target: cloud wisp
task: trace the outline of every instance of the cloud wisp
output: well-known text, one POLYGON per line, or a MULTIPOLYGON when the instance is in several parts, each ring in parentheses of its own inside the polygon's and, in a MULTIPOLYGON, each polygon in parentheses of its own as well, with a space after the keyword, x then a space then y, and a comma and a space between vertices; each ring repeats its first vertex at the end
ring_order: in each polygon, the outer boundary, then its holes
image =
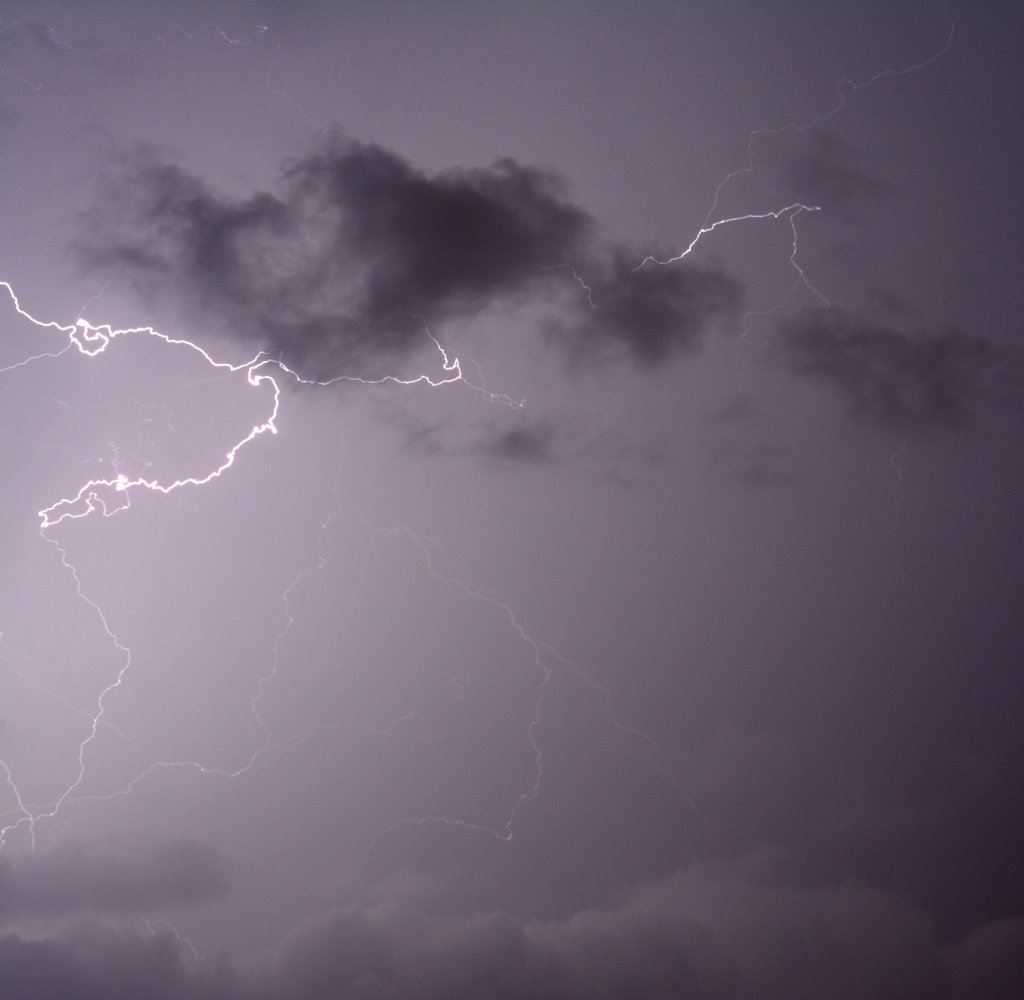
POLYGON ((796 373, 830 383, 845 396, 853 419, 902 431, 922 431, 963 427, 987 380, 1001 362, 998 350, 988 340, 956 330, 910 334, 837 309, 814 309, 780 322, 778 328, 784 363, 796 373))

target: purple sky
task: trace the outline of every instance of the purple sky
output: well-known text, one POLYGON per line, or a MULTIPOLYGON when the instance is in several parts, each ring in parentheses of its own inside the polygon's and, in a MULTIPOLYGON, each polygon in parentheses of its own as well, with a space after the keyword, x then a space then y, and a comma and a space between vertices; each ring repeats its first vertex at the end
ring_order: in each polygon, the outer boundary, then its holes
POLYGON ((1018 134, 1023 14, 1010 4, 338 4, 0 4, 0 633, 0 998, 268 1000, 338 998, 1022 998, 1024 593, 1021 143, 1018 134))

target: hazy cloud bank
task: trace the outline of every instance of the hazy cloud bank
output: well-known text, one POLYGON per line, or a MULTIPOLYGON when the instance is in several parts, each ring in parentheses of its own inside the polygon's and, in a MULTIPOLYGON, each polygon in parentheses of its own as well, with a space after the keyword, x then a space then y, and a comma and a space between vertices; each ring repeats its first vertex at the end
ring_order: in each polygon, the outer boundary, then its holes
POLYGON ((1019 997, 1024 918, 1012 918, 978 928, 956 947, 941 947, 926 914, 890 892, 850 885, 810 889, 785 885, 775 876, 771 859, 759 854, 740 862, 701 864, 626 894, 615 907, 582 911, 562 922, 523 922, 501 911, 462 917, 431 916, 395 901, 366 909, 350 907, 308 921, 254 966, 235 966, 223 959, 199 966, 184 962, 171 935, 138 936, 94 924, 82 925, 59 939, 28 941, 11 935, 0 939, 0 996, 60 996, 70 1000, 128 997, 210 1000, 325 1000, 329 998, 532 998, 694 998, 732 1000, 753 996, 782 1000, 877 997, 964 1000, 1019 997))

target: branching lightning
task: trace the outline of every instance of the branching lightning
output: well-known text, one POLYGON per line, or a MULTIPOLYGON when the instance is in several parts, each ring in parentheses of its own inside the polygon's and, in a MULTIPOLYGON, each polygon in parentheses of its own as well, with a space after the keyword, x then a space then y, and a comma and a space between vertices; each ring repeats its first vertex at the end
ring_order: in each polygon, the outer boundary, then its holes
MULTIPOLYGON (((197 353, 211 369, 231 375, 242 372, 252 389, 269 391, 267 414, 227 450, 219 464, 202 474, 166 481, 116 471, 117 456, 115 451, 115 476, 88 479, 72 496, 63 497, 38 511, 40 537, 55 548, 63 567, 71 575, 78 597, 92 610, 121 661, 114 678, 99 692, 86 737, 79 744, 75 777, 50 805, 35 809, 25 802, 10 768, 0 759, 5 781, 12 790, 17 807, 15 820, 0 827, 0 847, 14 830, 27 825, 29 842, 34 847, 36 822, 55 817, 67 802, 82 799, 75 796, 86 775, 86 753, 103 725, 109 694, 121 687, 132 666, 132 652, 112 628, 102 607, 85 592, 78 567, 72 563, 54 532, 60 525, 96 515, 109 518, 130 507, 132 492, 143 491, 165 495, 190 487, 199 488, 220 477, 234 465, 238 453, 264 434, 276 434, 281 401, 280 378, 289 377, 299 384, 325 387, 343 381, 368 385, 391 384, 405 386, 424 384, 437 388, 465 381, 458 358, 451 357, 438 339, 425 328, 425 334, 440 355, 441 375, 424 374, 410 378, 387 375, 372 379, 343 375, 323 381, 306 379, 282 363, 261 352, 248 361, 237 364, 215 360, 205 349, 188 339, 174 338, 149 326, 115 329, 108 325, 95 325, 80 316, 73 325, 39 319, 24 308, 9 282, 0 281, 18 314, 35 327, 65 334, 68 342, 58 350, 40 352, 0 369, 0 376, 75 351, 89 359, 96 359, 119 336, 144 336, 197 353)), ((207 773, 235 776, 247 770, 267 747, 265 743, 242 768, 232 771, 208 767, 192 762, 159 762, 150 766, 117 795, 127 793, 157 767, 195 767, 207 773)), ((275 644, 273 672, 261 681, 251 703, 254 716, 263 725, 256 706, 277 669, 278 648, 284 635, 283 630, 275 644)), ((477 384, 465 383, 489 400, 522 406, 477 384)), ((299 575, 283 596, 286 609, 293 589, 311 570, 299 575)), ((112 796, 85 796, 86 799, 108 798, 112 796)), ((284 631, 292 624, 290 614, 284 631)))
MULTIPOLYGON (((884 69, 859 82, 844 76, 836 85, 836 101, 830 108, 812 119, 802 122, 792 121, 777 127, 761 127, 750 131, 746 146, 746 163, 728 173, 718 182, 701 226, 685 248, 672 256, 663 259, 648 255, 634 269, 639 270, 648 264, 671 265, 688 257, 705 237, 725 226, 762 220, 786 218, 792 231, 792 248, 789 260, 798 278, 781 303, 762 314, 774 313, 785 307, 796 290, 802 286, 825 306, 831 306, 831 301, 810 282, 797 260, 798 246, 797 217, 821 211, 823 206, 796 202, 781 208, 719 218, 715 217, 723 193, 738 177, 753 174, 756 164, 756 145, 764 139, 771 137, 778 138, 789 132, 802 133, 809 132, 829 122, 843 110, 850 95, 867 90, 883 80, 907 76, 925 70, 952 49, 955 25, 949 11, 949 0, 945 0, 943 10, 947 31, 944 43, 928 57, 909 66, 884 69)), ((573 272, 575 276, 590 296, 590 290, 573 272)), ((744 318, 744 333, 747 318, 755 313, 747 313, 744 318)))
MULTIPOLYGON (((116 729, 105 716, 110 693, 122 686, 133 665, 132 649, 121 640, 101 606, 89 594, 59 535, 75 522, 91 517, 111 518, 130 507, 132 496, 142 492, 163 495, 204 487, 229 472, 241 452, 260 439, 278 434, 284 381, 324 388, 340 382, 407 387, 420 384, 436 388, 462 383, 490 402, 520 408, 525 403, 488 389, 478 367, 476 380, 467 380, 460 363, 430 331, 423 317, 424 336, 438 353, 440 372, 407 378, 390 375, 370 379, 344 374, 325 380, 310 380, 262 351, 241 364, 218 360, 193 340, 172 337, 149 326, 117 328, 79 318, 71 324, 39 319, 24 308, 10 283, 0 280, 18 315, 38 329, 63 335, 67 342, 58 348, 38 352, 0 369, 0 376, 53 361, 75 350, 90 363, 101 356, 118 337, 144 337, 196 354, 210 370, 224 376, 241 375, 265 403, 264 416, 226 450, 218 463, 202 472, 170 480, 122 471, 116 450, 113 475, 88 479, 72 495, 60 497, 38 511, 40 538, 56 550, 62 567, 70 575, 79 598, 90 609, 114 651, 119 664, 113 678, 98 693, 93 711, 68 704, 89 717, 88 733, 79 743, 74 777, 54 800, 43 806, 26 802, 9 765, 0 759, 0 771, 16 805, 0 828, 0 847, 14 831, 26 829, 30 845, 35 846, 36 823, 55 817, 68 803, 125 796, 157 768, 195 768, 205 774, 234 777, 250 769, 267 749, 308 737, 317 728, 274 744, 258 708, 278 674, 282 645, 293 626, 292 602, 296 589, 327 564, 322 541, 341 505, 332 508, 319 527, 315 559, 297 574, 281 596, 286 621, 273 644, 271 670, 259 680, 249 705, 266 739, 237 770, 219 769, 192 761, 156 761, 120 789, 107 795, 82 795, 90 746, 104 725, 116 729)), ((699 817, 710 823, 668 767, 663 750, 647 733, 618 721, 610 688, 593 681, 586 673, 531 634, 508 604, 465 582, 466 574, 450 560, 444 550, 404 525, 384 529, 363 518, 373 530, 411 542, 423 555, 429 576, 502 614, 509 628, 527 648, 537 675, 533 712, 525 730, 534 764, 533 781, 518 794, 503 824, 495 830, 457 817, 430 816, 404 820, 381 831, 377 837, 402 824, 439 822, 485 832, 503 840, 511 840, 518 815, 541 791, 545 763, 538 735, 547 691, 555 666, 572 672, 604 700, 609 721, 656 750, 674 787, 699 817)), ((810 121, 754 130, 748 136, 746 164, 728 173, 717 185, 702 225, 681 251, 664 258, 647 255, 634 267, 671 266, 690 256, 704 239, 725 228, 760 222, 785 222, 793 233, 789 261, 797 278, 782 302, 771 311, 782 309, 801 286, 827 307, 830 300, 812 284, 798 258, 798 219, 823 211, 822 205, 797 202, 744 214, 715 217, 724 191, 737 177, 754 172, 757 144, 790 131, 807 132, 833 119, 851 96, 885 79, 905 76, 930 66, 952 48, 954 27, 947 2, 943 12, 949 29, 944 45, 927 58, 906 68, 884 70, 859 83, 844 77, 837 86, 837 99, 830 109, 810 121)), ((892 491, 894 533, 901 513, 897 492, 903 472, 897 464, 903 445, 889 460, 897 479, 892 491)), ((269 28, 260 24, 247 41, 233 38, 216 26, 212 26, 227 45, 250 45, 269 28)), ((595 310, 602 308, 589 287, 570 265, 564 264, 595 310)), ((383 728, 362 727, 384 735, 415 712, 409 712, 383 728)))

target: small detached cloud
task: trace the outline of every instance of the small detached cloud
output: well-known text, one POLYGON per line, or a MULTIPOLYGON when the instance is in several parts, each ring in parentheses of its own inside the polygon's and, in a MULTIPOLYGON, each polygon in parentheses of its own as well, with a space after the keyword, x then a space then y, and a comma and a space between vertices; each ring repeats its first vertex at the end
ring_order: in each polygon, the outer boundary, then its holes
POLYGON ((600 276, 585 287, 587 294, 577 297, 576 314, 572 321, 552 323, 548 332, 552 338, 566 347, 575 361, 631 361, 641 368, 655 368, 682 353, 695 353, 702 345, 704 335, 715 322, 736 316, 743 298, 740 284, 718 268, 685 262, 662 264, 649 260, 637 267, 643 257, 616 246, 609 262, 600 268, 600 276))
POLYGON ((548 422, 544 421, 534 424, 502 429, 485 438, 479 445, 479 450, 486 456, 514 463, 541 464, 551 460, 555 431, 554 426, 548 422))
POLYGON ((956 428, 966 424, 972 403, 976 402, 1001 359, 996 347, 985 339, 956 330, 910 334, 838 309, 815 309, 781 322, 777 330, 781 340, 784 363, 794 372, 830 383, 845 396, 854 419, 899 430, 922 431, 938 428, 956 428))
POLYGON ((554 173, 504 158, 490 167, 426 173, 383 147, 335 136, 283 170, 279 191, 235 200, 213 191, 199 178, 147 151, 126 159, 102 202, 85 219, 87 233, 75 247, 85 270, 126 276, 143 294, 171 300, 314 378, 377 374, 381 365, 430 345, 425 324, 477 315, 497 302, 550 284, 566 285, 566 263, 604 271, 589 297, 573 285, 570 321, 553 325, 560 346, 576 357, 626 357, 648 367, 697 346, 707 323, 738 304, 739 285, 720 271, 682 261, 667 267, 649 264, 638 271, 623 247, 612 247, 610 266, 599 265, 590 215, 569 200, 565 183, 554 173))

